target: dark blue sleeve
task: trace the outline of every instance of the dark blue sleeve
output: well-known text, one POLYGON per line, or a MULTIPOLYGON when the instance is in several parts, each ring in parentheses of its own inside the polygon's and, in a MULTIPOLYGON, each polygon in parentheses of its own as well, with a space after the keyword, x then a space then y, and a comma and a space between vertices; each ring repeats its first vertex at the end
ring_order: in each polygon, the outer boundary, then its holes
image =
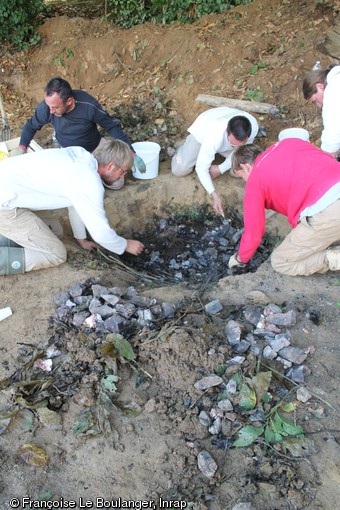
POLYGON ((94 114, 93 120, 100 126, 109 134, 111 138, 118 139, 127 143, 131 148, 131 140, 122 128, 120 120, 108 114, 96 100, 94 103, 93 115, 94 114))
POLYGON ((20 140, 19 144, 28 147, 30 142, 34 137, 36 132, 41 129, 45 125, 51 123, 51 117, 50 113, 49 108, 43 100, 37 107, 34 114, 25 124, 22 131, 20 140))

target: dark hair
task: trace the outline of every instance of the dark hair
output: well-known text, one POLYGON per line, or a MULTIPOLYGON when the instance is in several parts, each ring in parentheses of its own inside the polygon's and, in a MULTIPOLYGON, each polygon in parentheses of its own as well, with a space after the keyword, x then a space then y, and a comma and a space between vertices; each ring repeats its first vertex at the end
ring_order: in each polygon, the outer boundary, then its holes
POLYGON ((243 141, 249 137, 251 133, 252 129, 251 124, 248 118, 244 116, 235 116, 228 122, 227 129, 227 133, 228 135, 232 134, 239 141, 243 141))
POLYGON ((232 160, 231 173, 235 176, 234 171, 240 169, 240 165, 248 163, 253 164, 255 160, 263 151, 258 145, 254 144, 250 144, 246 145, 241 145, 236 148, 232 156, 232 160))
POLYGON ((50 80, 47 84, 44 90, 46 96, 52 96, 55 92, 59 95, 64 104, 69 98, 73 96, 73 92, 70 83, 65 80, 59 77, 55 77, 50 80))
POLYGON ((327 76, 329 72, 332 68, 337 66, 339 64, 331 64, 328 68, 324 69, 313 70, 307 73, 303 81, 302 87, 304 98, 308 101, 317 91, 316 84, 319 83, 323 84, 325 87, 327 84, 327 76))

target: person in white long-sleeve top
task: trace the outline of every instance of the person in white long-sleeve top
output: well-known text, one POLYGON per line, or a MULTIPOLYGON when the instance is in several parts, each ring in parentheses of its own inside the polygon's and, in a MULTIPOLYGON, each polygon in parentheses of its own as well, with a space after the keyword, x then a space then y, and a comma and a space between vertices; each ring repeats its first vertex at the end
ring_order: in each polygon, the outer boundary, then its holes
POLYGON ((321 149, 337 159, 340 148, 340 65, 331 64, 327 69, 319 69, 310 71, 305 77, 303 81, 303 92, 304 98, 315 104, 322 109, 323 130, 321 136, 321 149))
POLYGON ((103 182, 109 185, 121 178, 132 167, 133 159, 130 147, 124 141, 107 139, 92 154, 80 147, 70 147, 62 149, 54 149, 32 152, 20 157, 11 157, 0 162, 0 275, 23 273, 29 271, 56 266, 66 261, 67 255, 64 244, 33 211, 51 210, 68 207, 69 217, 74 237, 81 247, 88 250, 96 248, 97 244, 116 254, 128 253, 139 255, 145 247, 140 241, 126 239, 118 235, 111 227, 104 211, 104 191, 103 182), (87 239, 88 232, 92 239, 87 239))
POLYGON ((212 198, 214 210, 219 214, 223 214, 223 208, 221 200, 216 191, 212 181, 231 168, 231 158, 234 150, 237 146, 252 143, 258 132, 258 124, 256 119, 249 113, 229 107, 216 107, 208 110, 200 114, 188 129, 189 134, 185 142, 178 150, 172 159, 171 168, 173 174, 180 177, 188 175, 194 168, 203 187, 212 198), (226 159, 219 165, 213 165, 217 153, 221 155, 226 159))

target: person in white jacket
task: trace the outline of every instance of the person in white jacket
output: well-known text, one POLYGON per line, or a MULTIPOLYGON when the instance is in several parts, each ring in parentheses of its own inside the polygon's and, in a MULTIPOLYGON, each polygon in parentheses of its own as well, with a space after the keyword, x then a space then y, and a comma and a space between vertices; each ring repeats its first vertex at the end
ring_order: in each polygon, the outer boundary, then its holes
POLYGON ((219 107, 210 109, 200 114, 188 129, 189 134, 185 142, 178 150, 172 159, 171 168, 173 174, 180 177, 188 175, 194 168, 203 187, 212 198, 214 210, 219 214, 223 214, 223 207, 212 181, 231 168, 231 160, 234 149, 239 145, 249 144, 253 142, 258 130, 258 124, 255 118, 249 113, 228 107, 219 107), (213 164, 217 153, 225 158, 222 164, 218 165, 213 164))
POLYGON ((64 244, 33 211, 53 210, 68 207, 69 217, 74 237, 81 247, 88 250, 96 248, 97 244, 116 254, 128 253, 139 255, 145 247, 140 241, 126 239, 119 236, 111 227, 104 211, 104 192, 103 181, 110 184, 123 177, 133 164, 133 158, 130 147, 124 141, 107 139, 92 154, 81 147, 70 147, 62 149, 52 149, 28 153, 19 157, 11 157, 0 162, 0 275, 17 274, 58 265, 66 261, 67 255, 64 244), (87 239, 88 232, 92 239, 87 239))
POLYGON ((306 75, 303 81, 303 94, 305 99, 308 100, 322 109, 323 130, 321 136, 321 149, 336 158, 340 149, 340 97, 339 93, 340 89, 340 65, 331 64, 327 69, 312 70, 306 75))

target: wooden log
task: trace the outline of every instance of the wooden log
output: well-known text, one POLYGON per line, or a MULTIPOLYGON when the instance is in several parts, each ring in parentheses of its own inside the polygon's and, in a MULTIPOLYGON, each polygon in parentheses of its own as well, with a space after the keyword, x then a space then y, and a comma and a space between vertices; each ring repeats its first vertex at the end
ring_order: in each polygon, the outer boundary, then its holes
POLYGON ((248 112, 265 113, 273 115, 279 113, 279 108, 271 104, 253 101, 248 101, 216 96, 206 95, 201 94, 197 96, 196 101, 200 102, 216 107, 222 106, 226 106, 246 111, 248 112))

